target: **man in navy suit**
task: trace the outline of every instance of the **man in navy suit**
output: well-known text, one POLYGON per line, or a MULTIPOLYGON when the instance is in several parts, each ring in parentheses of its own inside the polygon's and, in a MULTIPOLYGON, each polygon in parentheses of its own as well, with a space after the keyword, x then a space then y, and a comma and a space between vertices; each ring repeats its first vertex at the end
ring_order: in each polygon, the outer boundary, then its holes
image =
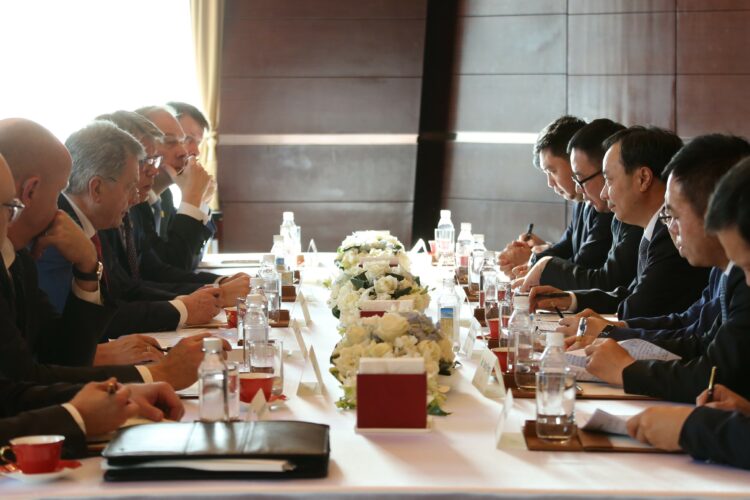
POLYGON ((534 263, 545 256, 555 256, 584 266, 598 268, 605 262, 612 239, 610 229, 611 215, 606 213, 598 213, 593 207, 582 202, 573 179, 567 146, 573 135, 585 126, 585 121, 571 116, 563 116, 551 123, 540 132, 534 147, 533 164, 546 175, 548 185, 554 192, 565 200, 573 202, 571 220, 560 240, 554 244, 549 244, 534 234, 529 235, 523 234, 515 241, 509 243, 499 256, 500 267, 503 272, 516 276, 525 274, 526 262, 534 263))
POLYGON ((603 174, 605 181, 602 196, 616 217, 623 222, 645 228, 639 245, 636 277, 628 287, 621 286, 609 291, 595 289, 574 291, 562 298, 536 300, 537 294, 560 293, 559 289, 547 286, 538 286, 531 290, 530 299, 533 307, 551 309, 555 307, 573 312, 589 308, 601 313, 617 313, 620 320, 641 316, 656 316, 684 310, 699 297, 708 280, 709 269, 693 267, 679 255, 666 227, 659 218, 660 209, 663 205, 666 186, 660 176, 671 158, 682 146, 682 140, 673 133, 659 128, 634 126, 616 133, 607 140, 603 174), (676 288, 682 292, 673 293, 676 288))
MULTIPOLYGON (((692 263, 713 264, 723 269, 713 292, 708 294, 709 301, 700 311, 690 326, 670 331, 650 332, 641 336, 682 357, 677 361, 637 361, 612 339, 600 339, 585 349, 590 357, 586 367, 591 373, 608 382, 624 386, 626 392, 650 395, 674 401, 692 402, 707 384, 713 367, 717 368, 718 381, 745 397, 750 396, 750 366, 746 361, 750 351, 750 292, 742 267, 731 263, 731 258, 744 256, 741 252, 733 252, 722 240, 708 237, 703 233, 703 214, 710 193, 718 181, 717 194, 712 198, 711 207, 720 202, 721 184, 734 178, 732 169, 719 181, 717 173, 727 172, 733 160, 750 154, 750 146, 744 139, 715 135, 696 138, 673 161, 668 183, 665 215, 680 250, 692 263), (718 313, 710 301, 718 302, 718 313)), ((705 225, 708 231, 721 234, 711 223, 710 208, 705 225)), ((683 319, 668 318, 667 323, 672 324, 683 319)))

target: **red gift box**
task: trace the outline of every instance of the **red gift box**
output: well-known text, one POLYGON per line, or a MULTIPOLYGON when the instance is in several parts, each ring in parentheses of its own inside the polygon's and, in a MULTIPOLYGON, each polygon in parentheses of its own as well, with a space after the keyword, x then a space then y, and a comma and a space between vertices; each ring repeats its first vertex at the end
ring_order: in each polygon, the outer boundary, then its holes
POLYGON ((425 373, 418 374, 358 374, 357 379, 357 427, 362 429, 369 428, 427 428, 427 378, 425 373))

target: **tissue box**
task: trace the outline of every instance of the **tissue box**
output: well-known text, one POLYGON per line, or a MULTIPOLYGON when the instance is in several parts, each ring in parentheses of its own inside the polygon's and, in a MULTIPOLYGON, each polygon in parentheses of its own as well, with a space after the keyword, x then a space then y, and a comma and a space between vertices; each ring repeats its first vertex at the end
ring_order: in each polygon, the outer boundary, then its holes
POLYGON ((387 312, 408 312, 414 310, 413 301, 414 300, 409 299, 405 300, 367 300, 360 303, 360 317, 383 316, 387 312))
POLYGON ((377 359, 364 358, 360 359, 360 372, 357 377, 357 427, 361 429, 394 428, 404 428, 423 429, 427 427, 427 379, 424 370, 424 361, 420 358, 377 359))

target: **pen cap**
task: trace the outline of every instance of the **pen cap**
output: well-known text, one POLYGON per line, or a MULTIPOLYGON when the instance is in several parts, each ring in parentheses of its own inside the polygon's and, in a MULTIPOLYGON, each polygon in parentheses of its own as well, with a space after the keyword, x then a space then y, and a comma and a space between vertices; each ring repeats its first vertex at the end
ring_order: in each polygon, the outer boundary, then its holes
POLYGON ((563 347, 564 343, 564 334, 561 332, 551 331, 546 333, 546 345, 549 347, 563 347))

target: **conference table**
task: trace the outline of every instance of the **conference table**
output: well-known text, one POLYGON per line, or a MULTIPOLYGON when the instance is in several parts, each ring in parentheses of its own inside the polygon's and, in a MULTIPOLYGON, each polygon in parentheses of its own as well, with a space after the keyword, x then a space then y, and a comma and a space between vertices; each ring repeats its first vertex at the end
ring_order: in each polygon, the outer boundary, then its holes
MULTIPOLYGON (((460 368, 442 381, 451 387, 444 409, 451 415, 431 418, 431 428, 427 432, 356 433, 356 411, 336 409, 335 402, 342 395, 336 379, 328 373, 328 358, 338 339, 337 322, 326 305, 328 291, 321 282, 334 273, 333 254, 318 254, 308 257, 300 288, 308 301, 311 323, 306 325, 300 304, 284 304, 299 323, 305 346, 312 346, 321 369, 324 388, 322 394, 297 395, 300 379, 310 371, 290 328, 273 329, 271 337, 282 339, 289 353, 285 361, 284 392, 288 399, 281 407, 261 413, 261 419, 310 421, 329 425, 331 453, 328 478, 297 480, 104 482, 101 457, 82 459, 82 466, 58 481, 40 485, 27 485, 0 476, 0 498, 86 498, 109 497, 131 498, 242 497, 265 498, 378 498, 389 496, 400 498, 607 498, 664 497, 685 498, 750 497, 750 472, 721 465, 698 462, 683 454, 564 452, 528 451, 521 433, 523 421, 535 418, 534 399, 515 399, 498 442, 495 435, 503 401, 482 395, 470 382, 477 368, 477 358, 459 354, 460 368)), ((575 409, 590 412, 600 407, 613 414, 630 415, 659 402, 580 400, 575 409)), ((241 267, 255 263, 257 255, 213 256, 204 266, 224 274, 256 269, 241 267)), ((413 271, 434 288, 438 277, 429 264, 415 265, 413 271)), ((197 331, 188 329, 155 336, 166 344, 197 331)), ((184 421, 197 418, 197 399, 184 400, 187 410, 184 421)), ((236 331, 214 330, 230 340, 236 340, 236 331)), ((434 301, 426 313, 434 316, 434 301)), ((461 314, 468 314, 468 304, 461 314)), ((243 417, 248 411, 243 403, 243 417)))

